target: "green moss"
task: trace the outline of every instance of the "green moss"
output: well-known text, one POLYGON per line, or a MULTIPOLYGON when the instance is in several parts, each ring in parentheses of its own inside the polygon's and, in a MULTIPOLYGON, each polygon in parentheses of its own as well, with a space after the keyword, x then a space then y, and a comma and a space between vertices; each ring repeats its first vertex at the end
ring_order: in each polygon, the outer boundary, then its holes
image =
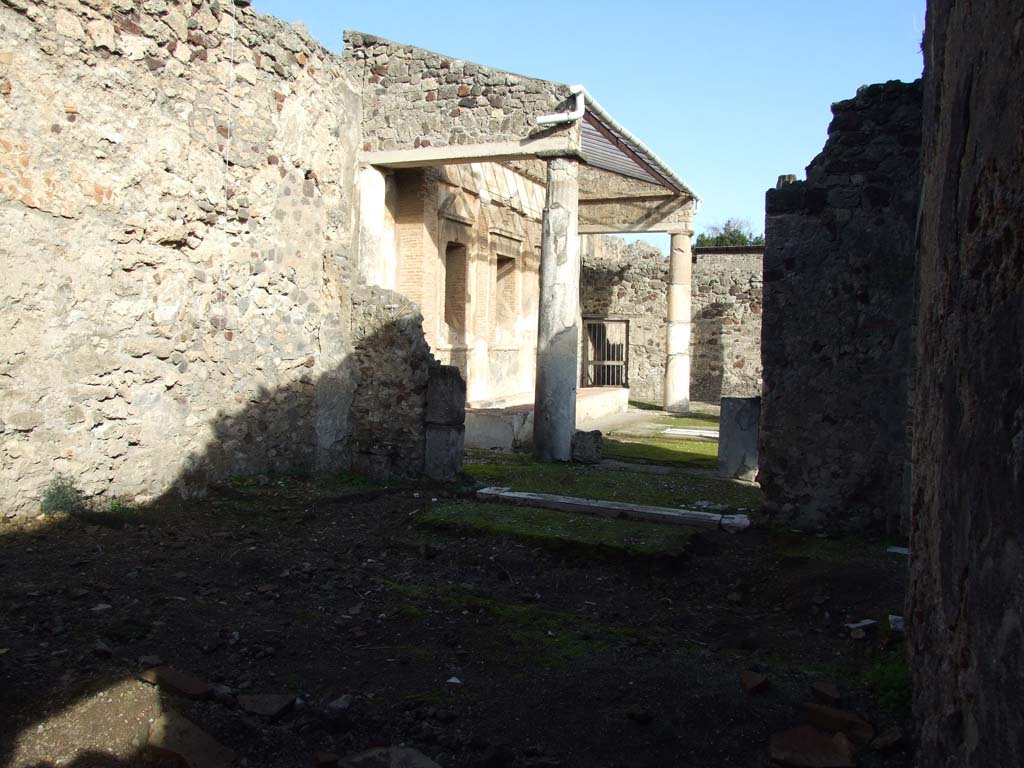
POLYGON ((71 479, 58 475, 48 485, 44 491, 40 503, 40 510, 43 515, 65 514, 74 515, 88 512, 89 505, 84 495, 77 487, 71 479))
POLYGON ((900 647, 887 651, 867 665, 860 673, 860 681, 872 691, 878 704, 886 713, 895 718, 907 719, 911 718, 912 696, 912 681, 904 647, 900 647))
POLYGON ((500 463, 496 461, 466 464, 465 472, 488 485, 509 487, 517 491, 548 493, 659 506, 680 507, 704 500, 737 508, 755 509, 761 506, 761 489, 746 484, 680 471, 664 475, 653 475, 639 472, 611 470, 575 464, 546 464, 525 460, 520 463, 500 463))
POLYGON ((684 553, 694 533, 693 529, 682 526, 624 520, 616 520, 543 509, 474 502, 450 502, 433 507, 421 520, 423 525, 466 533, 487 534, 506 536, 557 551, 575 552, 585 555, 617 554, 632 557, 679 557, 684 553))
POLYGON ((639 461, 655 463, 677 464, 711 468, 717 466, 717 443, 713 441, 662 439, 658 438, 630 438, 626 441, 605 438, 604 443, 604 457, 627 461, 639 461))
POLYGON ((491 450, 467 448, 464 453, 465 463, 470 464, 495 464, 526 465, 534 463, 532 455, 526 452, 517 452, 509 453, 491 450))
POLYGON ((878 558, 884 550, 884 545, 853 535, 830 538, 820 538, 813 534, 795 532, 776 525, 770 528, 769 546, 778 557, 820 561, 832 563, 843 563, 864 558, 878 558))

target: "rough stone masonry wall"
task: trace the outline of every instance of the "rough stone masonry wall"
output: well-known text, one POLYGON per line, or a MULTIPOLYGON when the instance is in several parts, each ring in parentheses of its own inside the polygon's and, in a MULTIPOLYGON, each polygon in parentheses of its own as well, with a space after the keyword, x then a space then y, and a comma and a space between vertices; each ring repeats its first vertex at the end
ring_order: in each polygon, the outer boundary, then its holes
POLYGON ((389 41, 363 33, 346 31, 344 59, 363 89, 363 136, 368 137, 365 150, 411 149, 423 146, 442 146, 518 140, 538 131, 535 117, 564 109, 570 92, 566 85, 529 78, 389 41))
POLYGON ((628 380, 631 398, 659 402, 662 396, 665 360, 668 265, 667 257, 658 249, 642 241, 627 244, 622 238, 599 236, 583 236, 580 284, 580 303, 582 316, 623 319, 629 321, 628 380))
POLYGON ((910 621, 915 716, 921 729, 917 759, 920 766, 972 767, 1024 765, 1024 710, 1020 685, 1024 675, 1024 262, 1024 221, 1020 214, 1024 193, 1024 89, 1020 76, 1024 68, 1024 8, 1018 0, 993 0, 980 9, 950 0, 929 1, 925 40, 925 130, 922 154, 923 185, 919 245, 919 297, 915 418, 910 621))
POLYGON ((690 396, 692 400, 718 403, 722 397, 755 397, 761 394, 762 377, 761 358, 762 248, 724 247, 720 248, 695 248, 692 275, 691 379, 690 396))
MULTIPOLYGON (((760 347, 761 253, 697 249, 694 253, 692 280, 691 399, 717 403, 722 396, 755 396, 760 394, 760 347)), ((642 241, 629 244, 619 237, 585 236, 581 272, 581 312, 586 317, 610 317, 629 320, 629 382, 631 398, 656 402, 662 399, 665 359, 668 265, 667 257, 658 249, 642 241)))
POLYGON ((300 30, 256 14, 243 3, 157 0, 134 2, 1 0, 0 7, 0 482, 2 515, 36 512, 41 489, 60 472, 90 494, 147 495, 177 484, 192 491, 225 474, 336 467, 347 460, 351 390, 349 268, 349 205, 360 119, 358 92, 336 59, 300 30))
POLYGON ((418 307, 400 294, 379 288, 362 287, 353 293, 352 336, 354 345, 353 364, 357 385, 353 395, 351 413, 351 433, 352 469, 378 482, 419 476, 423 472, 427 386, 431 368, 438 365, 431 353, 423 334, 423 318, 418 307))
POLYGON ((921 125, 921 85, 894 82, 860 88, 856 98, 836 103, 825 149, 807 168, 807 181, 783 184, 767 193, 762 350, 764 373, 760 477, 767 508, 796 525, 810 528, 894 530, 904 526, 908 507, 909 415, 914 267, 914 231, 919 189, 918 165, 921 125))

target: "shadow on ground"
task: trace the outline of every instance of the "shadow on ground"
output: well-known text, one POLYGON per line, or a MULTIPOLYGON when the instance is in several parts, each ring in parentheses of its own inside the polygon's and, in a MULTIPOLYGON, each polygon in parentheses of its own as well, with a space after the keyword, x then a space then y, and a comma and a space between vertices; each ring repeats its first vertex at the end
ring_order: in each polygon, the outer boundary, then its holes
MULTIPOLYGON (((546 546, 545 533, 570 537, 587 518, 562 519, 554 532, 533 520, 529 537, 514 527, 476 531, 441 490, 409 487, 385 492, 340 477, 328 482, 273 477, 227 486, 202 501, 163 500, 147 510, 83 519, 71 516, 0 537, 0 688, 0 764, 98 766, 155 764, 156 756, 138 753, 150 720, 161 711, 178 712, 253 766, 308 766, 318 751, 348 754, 381 745, 410 744, 445 766, 562 766, 763 765, 769 734, 797 724, 812 681, 838 681, 848 707, 866 715, 878 728, 904 723, 899 642, 880 633, 853 641, 842 622, 899 612, 904 563, 885 557, 878 546, 759 531, 738 536, 701 534, 678 545, 670 569, 653 557, 645 568, 644 546, 656 554, 667 545, 632 531, 616 533, 605 546, 586 531, 586 548, 546 546), (216 697, 194 700, 134 682, 138 674, 160 660, 218 686, 216 697), (241 696, 284 696, 290 705, 275 718, 246 710, 241 696), (771 678, 768 692, 745 694, 738 675, 754 668, 771 678), (616 556, 613 539, 636 550, 627 558, 616 556), (327 706, 346 695, 341 713, 327 706)), ((906 765, 908 757, 866 752, 862 765, 906 765)))
MULTIPOLYGON (((887 692, 887 667, 903 658, 891 637, 852 641, 842 622, 900 612, 904 566, 866 545, 829 549, 813 538, 781 543, 767 530, 685 537, 672 542, 643 530, 615 527, 600 535, 584 516, 550 521, 529 517, 529 531, 489 516, 476 528, 454 507, 453 488, 405 485, 383 489, 340 474, 312 476, 325 454, 365 453, 386 470, 423 453, 419 437, 402 432, 403 415, 421 406, 406 381, 368 378, 379 368, 359 362, 398 345, 406 331, 401 326, 361 341, 361 352, 330 381, 303 381, 217 423, 216 439, 179 485, 193 490, 216 481, 209 497, 186 500, 171 492, 142 510, 124 506, 54 516, 29 527, 0 529, 0 765, 24 768, 177 764, 143 747, 154 721, 176 712, 251 767, 307 768, 319 751, 345 755, 380 746, 409 744, 450 768, 713 766, 764 764, 769 734, 799 722, 810 682, 827 677, 845 685, 848 703, 882 727, 908 717, 898 686, 887 692), (287 429, 331 433, 324 414, 339 413, 331 398, 351 391, 353 442, 287 449, 287 429), (137 681, 140 672, 167 664, 213 686, 192 697, 137 681), (754 667, 770 675, 771 688, 755 696, 742 691, 738 674, 754 667), (560 536, 575 546, 548 546, 560 536)), ((619 472, 612 490, 651 488, 652 475, 619 472)), ((905 765, 906 754, 868 757, 865 763, 905 765)), ((214 767, 212 741, 199 746, 214 767)))

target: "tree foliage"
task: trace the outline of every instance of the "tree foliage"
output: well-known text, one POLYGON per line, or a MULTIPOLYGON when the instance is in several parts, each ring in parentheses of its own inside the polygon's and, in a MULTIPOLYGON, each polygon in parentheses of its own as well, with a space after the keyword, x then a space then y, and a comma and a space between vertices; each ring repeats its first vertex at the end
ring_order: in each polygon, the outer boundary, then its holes
POLYGON ((706 231, 699 234, 696 239, 694 247, 733 246, 763 245, 765 241, 762 234, 754 235, 748 221, 739 219, 728 219, 721 225, 713 225, 708 227, 706 231))

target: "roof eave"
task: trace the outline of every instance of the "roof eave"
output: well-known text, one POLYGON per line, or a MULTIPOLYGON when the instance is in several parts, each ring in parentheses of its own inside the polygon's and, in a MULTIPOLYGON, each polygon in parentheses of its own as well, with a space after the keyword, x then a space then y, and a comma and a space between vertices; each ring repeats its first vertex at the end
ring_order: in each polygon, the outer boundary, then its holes
POLYGON ((700 196, 680 177, 652 150, 638 138, 611 116, 595 98, 582 85, 573 85, 572 90, 580 93, 584 96, 586 110, 608 126, 632 147, 634 151, 643 156, 650 166, 679 192, 688 195, 693 201, 700 201, 700 196))

